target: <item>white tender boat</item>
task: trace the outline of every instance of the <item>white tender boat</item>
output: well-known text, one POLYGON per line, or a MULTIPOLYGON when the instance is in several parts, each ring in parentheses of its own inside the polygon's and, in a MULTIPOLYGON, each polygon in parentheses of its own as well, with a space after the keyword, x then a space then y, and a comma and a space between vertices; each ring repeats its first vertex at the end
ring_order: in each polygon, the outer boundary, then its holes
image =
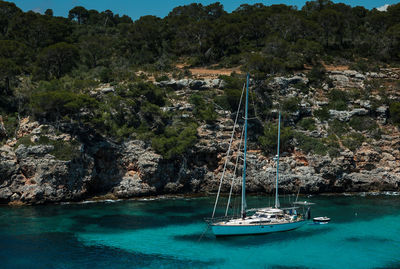
MULTIPOLYGON (((246 200, 245 196, 246 180, 246 166, 247 144, 248 99, 249 93, 249 75, 247 75, 246 89, 245 121, 243 133, 244 131, 243 164, 241 207, 240 216, 232 217, 228 217, 228 211, 231 198, 234 179, 232 180, 231 189, 228 200, 224 217, 220 218, 214 218, 223 179, 231 148, 233 138, 243 96, 243 91, 240 101, 232 134, 222 175, 212 216, 208 221, 211 227, 212 232, 217 236, 248 235, 287 231, 297 229, 305 223, 305 216, 309 216, 309 206, 313 203, 302 202, 298 202, 297 205, 290 208, 281 209, 280 206, 278 196, 279 166, 280 129, 281 115, 279 112, 278 141, 277 154, 274 159, 277 164, 277 168, 275 192, 275 203, 274 207, 262 208, 250 210, 246 210, 246 200), (298 206, 303 206, 304 213, 307 206, 307 212, 303 214, 297 214, 298 206), (256 212, 253 215, 247 216, 248 211, 256 212)), ((239 154, 237 154, 236 164, 234 174, 236 173, 236 169, 239 158, 239 154)), ((240 141, 239 150, 241 147, 242 141, 240 141)))
POLYGON ((331 219, 330 218, 325 216, 326 217, 317 217, 313 218, 313 222, 316 224, 327 224, 329 223, 331 219))

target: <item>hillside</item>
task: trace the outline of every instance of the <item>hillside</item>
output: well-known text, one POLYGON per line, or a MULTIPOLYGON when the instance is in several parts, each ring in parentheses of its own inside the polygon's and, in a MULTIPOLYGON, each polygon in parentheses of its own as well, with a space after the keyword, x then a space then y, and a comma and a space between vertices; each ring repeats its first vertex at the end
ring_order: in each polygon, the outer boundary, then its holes
MULTIPOLYGON (((176 8, 164 19, 146 16, 134 22, 127 17, 75 7, 68 18, 53 17, 49 9, 44 16, 32 12, 24 13, 12 4, 1 1, 0 11, 4 14, 0 36, 0 75, 0 203, 39 203, 81 200, 101 195, 118 198, 164 194, 213 192, 217 188, 246 72, 251 74, 251 92, 249 158, 249 191, 271 193, 275 174, 273 157, 276 153, 277 111, 283 112, 282 145, 282 178, 280 188, 284 193, 296 193, 300 185, 303 193, 340 192, 399 191, 400 140, 399 136, 400 112, 399 26, 400 4, 391 6, 384 12, 322 1, 310 1, 300 10, 286 6, 243 5, 229 14, 218 3, 207 6, 196 4, 176 8)), ((228 164, 228 175, 223 187, 228 190, 234 167, 234 156, 228 164)))

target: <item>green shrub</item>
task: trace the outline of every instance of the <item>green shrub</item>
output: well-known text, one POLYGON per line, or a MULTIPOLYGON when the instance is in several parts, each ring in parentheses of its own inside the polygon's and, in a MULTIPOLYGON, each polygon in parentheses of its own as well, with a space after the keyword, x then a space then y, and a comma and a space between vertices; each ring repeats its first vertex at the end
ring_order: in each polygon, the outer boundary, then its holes
POLYGON ((390 116, 391 120, 395 125, 399 126, 400 124, 400 102, 392 102, 389 107, 390 116))
POLYGON ((314 116, 318 118, 318 119, 322 121, 326 121, 330 119, 330 117, 329 108, 325 106, 325 107, 318 109, 320 110, 315 110, 314 112, 314 116))
POLYGON ((257 71, 262 73, 269 74, 283 73, 285 70, 285 61, 280 58, 269 55, 266 56, 258 53, 253 53, 255 54, 250 54, 250 55, 247 60, 247 65, 246 63, 245 69, 251 71, 252 73, 257 71))
POLYGON ((301 150, 307 153, 314 153, 318 155, 326 155, 327 153, 328 148, 323 142, 321 139, 310 137, 305 135, 301 133, 297 133, 296 132, 295 137, 299 145, 298 145, 301 150))
POLYGON ((194 94, 190 97, 190 101, 195 107, 193 113, 196 118, 207 122, 208 123, 212 123, 216 120, 218 115, 215 111, 214 105, 211 103, 206 103, 206 101, 204 97, 199 95, 200 94, 194 94))
POLYGON ((193 146, 197 140, 197 124, 190 124, 186 127, 177 125, 173 125, 166 128, 164 133, 153 138, 152 141, 152 146, 155 151, 160 154, 166 159, 173 159, 186 152, 189 148, 193 146))
POLYGON ((299 89, 301 93, 302 92, 304 94, 308 94, 309 92, 309 88, 304 82, 300 81, 293 85, 293 87, 299 89))
POLYGON ((347 110, 348 106, 349 98, 347 93, 343 91, 335 89, 334 89, 330 91, 328 95, 329 101, 329 105, 328 105, 330 109, 338 110, 343 111, 343 110, 347 110))
POLYGON ((186 77, 190 78, 191 76, 192 78, 192 73, 188 68, 184 68, 183 76, 186 77))
POLYGON ((58 159, 60 160, 67 161, 71 160, 78 157, 80 153, 78 148, 79 144, 77 141, 68 141, 70 142, 62 141, 58 141, 50 140, 50 144, 54 146, 54 149, 50 153, 58 159))
MULTIPOLYGON (((278 131, 278 124, 269 123, 264 126, 264 128, 263 135, 258 138, 258 139, 263 150, 268 153, 276 154, 277 147, 278 131)), ((281 127, 280 146, 280 151, 282 152, 287 151, 289 150, 291 145, 290 143, 293 137, 293 132, 291 128, 289 127, 281 127)))
POLYGON ((285 63, 285 68, 288 70, 302 70, 304 67, 305 62, 304 58, 301 53, 294 53, 292 52, 287 55, 285 63))
POLYGON ((239 104, 240 99, 243 87, 245 81, 244 77, 228 76, 220 76, 220 79, 224 80, 226 84, 224 88, 224 95, 215 97, 215 101, 218 105, 227 110, 234 111, 236 111, 239 104))
POLYGON ((353 70, 355 70, 363 72, 367 72, 369 68, 368 69, 368 65, 366 61, 361 59, 362 60, 359 60, 350 64, 349 68, 353 70))
POLYGON ((342 144, 343 142, 343 145, 352 151, 354 151, 360 147, 365 140, 365 138, 362 134, 353 132, 343 139, 342 144))
POLYGON ((310 71, 307 75, 310 84, 317 87, 321 85, 327 78, 326 73, 326 71, 323 65, 319 63, 315 65, 314 65, 310 71))
POLYGON ((313 118, 303 118, 296 124, 305 130, 312 131, 316 130, 315 121, 313 118))
POLYGON ((285 99, 282 104, 282 107, 284 111, 291 112, 297 112, 299 110, 300 106, 300 99, 296 97, 290 97, 292 98, 285 99))
POLYGON ((375 120, 373 118, 365 116, 355 116, 350 119, 349 124, 354 130, 359 131, 370 131, 370 132, 376 129, 379 129, 379 127, 375 120))
POLYGON ((169 79, 168 75, 163 74, 165 75, 156 76, 155 79, 157 82, 166 81, 170 80, 169 79))
POLYGON ((3 118, 4 127, 6 131, 7 135, 7 138, 9 138, 13 137, 15 133, 18 126, 18 119, 17 115, 5 115, 3 118))
POLYGON ((340 149, 338 148, 329 148, 328 151, 328 153, 331 158, 335 158, 340 156, 340 149))
POLYGON ((329 131, 328 129, 329 134, 333 134, 339 136, 339 137, 345 134, 349 131, 349 127, 347 123, 334 119, 334 120, 329 122, 329 131))
POLYGON ((330 135, 326 138, 324 138, 322 139, 327 146, 328 148, 328 153, 331 158, 334 158, 339 156, 340 154, 340 146, 338 142, 338 139, 336 135, 330 135))
POLYGON ((307 62, 311 64, 312 62, 316 60, 323 50, 323 49, 322 45, 317 42, 304 39, 298 39, 295 45, 294 46, 294 50, 298 52, 303 54, 303 56, 306 61, 307 62))
POLYGON ((52 140, 45 136, 40 136, 37 142, 31 142, 31 135, 22 137, 18 140, 15 147, 18 148, 19 145, 31 146, 38 145, 52 145, 54 149, 48 152, 57 159, 65 161, 69 161, 75 158, 79 157, 80 152, 78 148, 80 143, 74 140, 70 141, 56 140, 52 140))
POLYGON ((103 83, 107 83, 112 81, 112 70, 108 68, 103 68, 100 72, 99 77, 100 75, 100 81, 103 83))
POLYGON ((18 139, 16 144, 15 147, 16 148, 18 148, 19 145, 31 146, 35 144, 31 141, 31 135, 26 135, 28 136, 24 136, 18 139))

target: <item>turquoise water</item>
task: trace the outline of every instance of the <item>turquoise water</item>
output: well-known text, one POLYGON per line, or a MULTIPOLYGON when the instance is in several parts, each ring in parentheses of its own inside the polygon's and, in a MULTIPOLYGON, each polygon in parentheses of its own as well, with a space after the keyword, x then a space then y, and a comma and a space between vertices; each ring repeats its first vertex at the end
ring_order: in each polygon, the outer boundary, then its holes
MULTIPOLYGON (((55 205, 13 208, 0 206, 0 268, 7 268, 355 268, 400 268, 400 197, 392 196, 314 196, 306 199, 317 203, 312 212, 313 216, 329 216, 333 221, 327 225, 305 225, 296 231, 264 235, 221 238, 216 239, 209 231, 199 240, 206 226, 202 219, 209 216, 212 209, 213 199, 208 197, 187 199, 182 198, 147 201, 129 201, 55 205)), ((270 203, 271 198, 251 197, 247 200, 249 207, 256 207, 270 203)))

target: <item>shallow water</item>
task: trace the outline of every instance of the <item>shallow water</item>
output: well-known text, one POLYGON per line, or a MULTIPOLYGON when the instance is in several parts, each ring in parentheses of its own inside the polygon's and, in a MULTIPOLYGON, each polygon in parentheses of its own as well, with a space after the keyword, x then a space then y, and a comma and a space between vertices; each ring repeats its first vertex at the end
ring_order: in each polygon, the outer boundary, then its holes
MULTIPOLYGON (((400 196, 312 196, 306 200, 317 203, 312 210, 313 216, 329 216, 333 221, 327 225, 305 225, 296 231, 263 235, 220 238, 216 239, 209 231, 202 235, 207 226, 203 221, 203 217, 209 217, 213 206, 213 197, 164 199, 145 201, 128 201, 37 206, 33 207, 0 207, 0 252, 1 268, 355 268, 400 268, 400 196)), ((253 196, 248 198, 248 208, 268 205, 272 202, 270 197, 253 196)), ((281 203, 293 198, 281 198, 281 203)))

